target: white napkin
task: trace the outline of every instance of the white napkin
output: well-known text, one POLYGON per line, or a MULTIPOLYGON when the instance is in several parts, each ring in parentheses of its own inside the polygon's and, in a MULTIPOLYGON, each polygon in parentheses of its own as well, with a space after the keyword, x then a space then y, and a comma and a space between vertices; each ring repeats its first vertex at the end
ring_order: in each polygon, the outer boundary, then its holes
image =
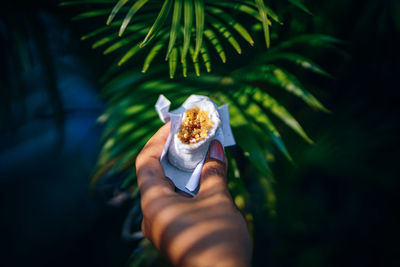
MULTIPOLYGON (((171 127, 169 135, 163 149, 160 161, 166 176, 171 179, 177 188, 193 196, 197 194, 201 171, 207 153, 206 152, 203 159, 192 172, 186 172, 181 170, 170 164, 166 156, 168 151, 169 146, 174 134, 178 133, 183 114, 187 108, 186 108, 190 103, 205 99, 211 100, 207 96, 192 95, 184 102, 182 106, 175 110, 170 112, 169 110, 171 102, 163 95, 160 95, 156 104, 155 108, 162 122, 166 123, 167 121, 171 120, 171 127)), ((224 147, 235 145, 235 142, 230 125, 229 112, 229 107, 227 104, 217 108, 221 120, 221 124, 214 137, 213 140, 218 140, 224 147)))

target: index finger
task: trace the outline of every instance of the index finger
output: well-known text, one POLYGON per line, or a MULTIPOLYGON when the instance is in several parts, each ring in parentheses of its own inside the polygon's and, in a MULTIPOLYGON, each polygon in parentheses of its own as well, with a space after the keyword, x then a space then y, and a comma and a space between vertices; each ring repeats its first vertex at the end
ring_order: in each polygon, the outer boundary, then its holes
POLYGON ((163 169, 160 162, 162 151, 170 131, 170 123, 168 122, 157 131, 153 136, 146 144, 142 150, 139 154, 136 159, 136 168, 138 183, 139 188, 143 196, 145 191, 151 188, 155 189, 159 193, 171 191, 173 192, 173 187, 170 181, 166 179, 163 169))

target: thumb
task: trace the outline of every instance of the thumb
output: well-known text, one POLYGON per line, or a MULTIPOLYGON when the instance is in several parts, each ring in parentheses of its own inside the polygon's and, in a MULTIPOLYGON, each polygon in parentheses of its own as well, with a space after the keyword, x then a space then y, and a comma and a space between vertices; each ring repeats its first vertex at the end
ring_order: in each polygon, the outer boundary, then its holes
POLYGON ((227 162, 224 151, 223 147, 219 141, 215 140, 211 142, 201 173, 200 180, 200 187, 198 195, 211 194, 221 192, 228 192, 226 180, 227 166, 227 162))

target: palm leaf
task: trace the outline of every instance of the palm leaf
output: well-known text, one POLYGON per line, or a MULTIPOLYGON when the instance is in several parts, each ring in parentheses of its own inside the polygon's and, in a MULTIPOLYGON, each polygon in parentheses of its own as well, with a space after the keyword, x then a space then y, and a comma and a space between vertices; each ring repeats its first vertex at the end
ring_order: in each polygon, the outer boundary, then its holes
POLYGON ((204 4, 203 0, 194 0, 194 4, 196 20, 196 39, 195 44, 196 42, 194 56, 194 60, 197 61, 197 57, 200 50, 202 46, 204 27, 204 16, 205 18, 204 9, 204 4))
POLYGON ((194 55, 194 50, 192 46, 189 46, 189 52, 191 56, 193 63, 195 71, 196 76, 200 76, 200 67, 199 62, 195 60, 194 55))
MULTIPOLYGON (((136 24, 129 27, 130 32, 133 34, 116 42, 112 45, 112 50, 109 46, 104 53, 108 53, 113 51, 125 45, 128 40, 131 42, 138 39, 140 35, 141 35, 145 34, 147 29, 144 25, 140 24, 136 24)), ((92 48, 95 49, 111 42, 115 41, 115 39, 116 33, 114 33, 104 37, 93 43, 92 48)))
POLYGON ((146 58, 144 62, 144 67, 143 65, 142 71, 143 73, 147 71, 150 66, 150 65, 153 60, 164 46, 167 38, 167 35, 164 35, 153 47, 150 51, 146 58))
POLYGON ((109 10, 107 9, 103 9, 99 10, 95 10, 82 13, 75 16, 70 20, 76 21, 79 20, 92 18, 100 16, 103 16, 109 13, 109 10))
POLYGON ((126 37, 119 41, 113 44, 106 48, 103 52, 105 55, 115 51, 127 45, 132 43, 132 41, 136 40, 140 37, 136 34, 133 34, 133 35, 126 37))
POLYGON ((224 64, 226 61, 226 55, 224 49, 221 44, 218 38, 215 34, 211 29, 206 29, 204 32, 204 34, 209 41, 212 45, 221 59, 224 64))
POLYGON ((119 0, 112 10, 107 20, 106 24, 109 25, 112 21, 118 12, 129 0, 119 0))
POLYGON ((234 37, 230 31, 222 24, 215 19, 210 17, 208 20, 211 24, 211 26, 215 28, 233 47, 237 52, 239 54, 243 53, 239 44, 234 37))
MULTIPOLYGON (((183 77, 187 77, 187 61, 185 60, 182 61, 181 59, 182 71, 182 73, 183 77)), ((182 55, 182 50, 180 51, 181 53, 181 57, 182 55)))
POLYGON ((289 0, 289 2, 297 7, 306 13, 312 15, 312 12, 299 0, 289 0))
POLYGON ((267 69, 273 73, 275 79, 273 79, 270 81, 284 88, 287 91, 295 95, 300 98, 310 106, 314 108, 325 112, 330 113, 330 111, 323 106, 313 95, 304 88, 295 76, 280 68, 273 66, 268 66, 267 69))
MULTIPOLYGON (((224 0, 215 2, 200 0, 179 0, 164 0, 157 17, 148 31, 139 47, 147 46, 155 37, 168 35, 165 28, 165 21, 168 17, 170 10, 173 4, 172 24, 169 30, 169 42, 166 54, 166 61, 174 47, 180 47, 182 44, 181 62, 185 67, 183 72, 187 75, 187 63, 182 61, 186 58, 191 42, 191 38, 192 32, 195 32, 194 48, 194 56, 190 56, 197 62, 199 54, 205 55, 204 50, 202 47, 204 36, 209 40, 223 62, 226 62, 226 56, 223 48, 213 31, 214 28, 239 54, 243 51, 238 42, 232 33, 230 27, 240 36, 250 44, 254 46, 254 41, 247 28, 236 19, 223 9, 237 10, 243 14, 247 14, 252 18, 264 22, 271 23, 266 14, 264 19, 257 11, 258 7, 254 2, 247 0, 238 0, 232 1, 224 0), (183 30, 181 30, 180 19, 183 10, 184 17, 183 30), (205 10, 210 18, 207 18, 207 25, 205 22, 205 10), (194 15, 195 17, 195 29, 193 26, 194 15), (181 41, 181 31, 184 33, 181 41), (160 34, 161 29, 166 32, 160 34)), ((129 25, 135 16, 135 26, 141 18, 145 23, 152 17, 159 2, 150 2, 147 0, 138 0, 133 2, 131 6, 127 6, 129 0, 119 0, 109 9, 95 9, 91 11, 83 13, 75 17, 75 19, 91 18, 108 14, 107 23, 112 31, 119 26, 119 31, 118 35, 111 35, 103 36, 94 43, 94 47, 98 47, 114 41, 116 42, 104 50, 104 54, 108 54, 136 41, 136 39, 132 38, 117 41, 118 36, 121 36, 130 29, 129 25), (118 14, 121 14, 122 19, 115 21, 118 14), (140 10, 142 14, 138 14, 140 10)), ((102 35, 109 29, 103 27, 81 37, 86 39, 102 35)), ((279 19, 275 12, 267 6, 261 1, 263 7, 272 19, 279 22, 279 19)), ((85 1, 78 1, 73 4, 103 4, 108 2, 103 0, 85 1)), ((197 75, 199 72, 199 65, 193 64, 197 75)), ((206 67, 207 71, 211 69, 211 64, 209 60, 206 67)), ((68 1, 62 5, 72 5, 68 1)), ((130 53, 126 52, 127 56, 132 53, 132 49, 130 53)))
POLYGON ((313 142, 308 136, 300 125, 294 117, 289 113, 285 107, 267 93, 262 91, 258 88, 253 88, 254 90, 252 93, 254 102, 262 109, 263 109, 265 113, 267 109, 276 116, 297 133, 304 139, 312 145, 313 142))
POLYGON ((156 35, 161 29, 169 13, 172 3, 173 2, 169 0, 165 0, 160 12, 159 13, 153 25, 150 29, 148 33, 145 38, 140 45, 140 47, 143 47, 147 45, 156 35))
POLYGON ((119 34, 120 38, 133 17, 139 9, 143 7, 148 1, 149 0, 139 0, 133 4, 126 16, 122 23, 120 29, 119 34))
POLYGON ((118 63, 118 66, 121 66, 123 64, 129 59, 137 53, 140 49, 140 44, 138 44, 134 46, 126 52, 124 56, 122 57, 118 63))
POLYGON ((260 59, 264 62, 269 62, 279 60, 286 60, 294 63, 305 69, 309 70, 317 74, 332 78, 334 78, 332 76, 323 69, 317 64, 311 60, 305 57, 295 53, 280 53, 272 54, 268 53, 263 59, 260 59))
POLYGON ((222 10, 217 8, 213 8, 211 9, 210 9, 215 17, 220 19, 224 21, 230 26, 236 30, 246 41, 250 43, 251 47, 252 46, 254 45, 254 41, 251 36, 248 32, 244 26, 243 26, 233 18, 229 15, 223 12, 225 11, 222 10))
POLYGON ((209 56, 207 47, 203 44, 200 51, 202 58, 203 61, 206 68, 207 72, 211 72, 211 63, 210 56, 209 56))
POLYGON ((177 48, 173 48, 170 56, 169 63, 169 75, 171 79, 174 78, 175 73, 177 65, 177 59, 178 55, 177 48))
POLYGON ((170 38, 167 52, 166 56, 166 60, 167 60, 170 53, 171 53, 172 49, 174 46, 177 36, 179 32, 179 25, 181 17, 182 9, 182 0, 175 0, 174 7, 174 9, 172 17, 172 22, 170 34, 170 38))
POLYGON ((240 110, 244 110, 243 114, 247 121, 252 123, 257 126, 269 135, 278 148, 285 156, 289 161, 292 161, 292 158, 286 148, 282 140, 278 131, 272 122, 268 117, 257 104, 249 101, 249 97, 246 93, 242 93, 238 95, 241 98, 237 99, 233 98, 236 105, 240 106, 240 110))
POLYGON ((80 0, 76 1, 64 1, 59 4, 59 6, 70 6, 74 5, 91 4, 108 4, 111 2, 108 0, 85 0, 79 1, 80 0))
POLYGON ((340 40, 330 36, 321 34, 305 34, 303 35, 297 36, 289 40, 285 41, 283 41, 278 45, 270 49, 269 52, 273 52, 280 51, 286 49, 292 48, 296 46, 302 45, 307 46, 326 47, 327 45, 331 45, 344 44, 344 42, 340 40))
POLYGON ((108 26, 104 26, 97 29, 89 33, 85 34, 81 36, 81 40, 85 40, 93 37, 107 31, 108 30, 112 27, 115 27, 119 25, 120 21, 116 21, 118 22, 114 22, 108 26))
POLYGON ((183 40, 182 59, 182 63, 186 56, 189 48, 191 35, 193 18, 193 4, 192 0, 184 0, 184 29, 183 40))
POLYGON ((264 4, 264 1, 262 0, 255 0, 256 3, 262 20, 262 24, 263 26, 265 39, 267 48, 269 48, 270 44, 269 29, 268 23, 267 10, 264 4))

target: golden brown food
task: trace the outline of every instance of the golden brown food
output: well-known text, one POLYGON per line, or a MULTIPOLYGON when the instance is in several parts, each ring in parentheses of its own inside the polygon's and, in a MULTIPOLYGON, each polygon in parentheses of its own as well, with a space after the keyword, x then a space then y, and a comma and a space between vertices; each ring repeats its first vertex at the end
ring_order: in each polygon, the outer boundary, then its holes
POLYGON ((178 137, 182 143, 191 145, 196 143, 207 138, 209 130, 213 127, 213 123, 211 120, 207 111, 203 110, 196 106, 196 107, 186 110, 184 119, 181 125, 178 133, 178 137))

